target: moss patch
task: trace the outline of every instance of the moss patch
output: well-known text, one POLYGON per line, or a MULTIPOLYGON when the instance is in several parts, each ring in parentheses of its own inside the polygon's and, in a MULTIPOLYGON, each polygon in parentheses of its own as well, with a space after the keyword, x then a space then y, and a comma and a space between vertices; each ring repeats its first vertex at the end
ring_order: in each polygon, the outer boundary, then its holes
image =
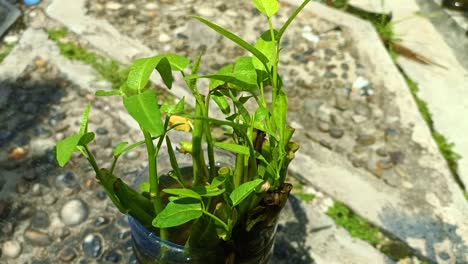
POLYGON ((304 201, 309 202, 307 201, 312 201, 316 196, 315 194, 299 192, 298 193, 294 193, 295 196, 304 201))
POLYGON ((10 53, 14 46, 13 44, 8 44, 10 45, 5 45, 2 47, 0 47, 0 63, 3 62, 3 61, 9 53, 10 53))
POLYGON ((329 216, 334 220, 337 225, 341 226, 347 230, 353 238, 354 237, 366 241, 374 246, 380 243, 379 230, 366 221, 365 219, 353 213, 347 206, 340 202, 335 201, 333 206, 328 209, 327 214, 329 216))
POLYGON ((458 174, 458 165, 457 163, 461 156, 453 150, 454 144, 447 141, 447 140, 443 135, 439 133, 435 130, 433 121, 429 110, 425 101, 419 98, 417 94, 419 90, 417 83, 412 80, 400 69, 401 72, 405 78, 407 84, 422 116, 425 121, 429 127, 433 137, 437 145, 439 150, 447 162, 449 168, 452 174, 459 185, 464 189, 466 189, 462 182, 458 174))
POLYGON ((121 67, 117 61, 97 54, 66 40, 68 33, 67 29, 61 28, 63 29, 56 29, 48 31, 49 38, 55 41, 60 50, 61 54, 68 59, 81 61, 91 66, 100 73, 102 77, 111 83, 113 88, 116 89, 120 88, 125 82, 129 71, 129 67, 121 67))

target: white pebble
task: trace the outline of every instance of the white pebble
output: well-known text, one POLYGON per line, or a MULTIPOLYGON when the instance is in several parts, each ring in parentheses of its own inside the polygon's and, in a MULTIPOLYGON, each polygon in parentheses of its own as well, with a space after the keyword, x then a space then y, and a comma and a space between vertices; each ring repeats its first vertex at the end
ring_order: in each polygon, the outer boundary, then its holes
POLYGON ((65 224, 71 226, 77 225, 81 223, 87 218, 88 214, 88 210, 86 205, 80 200, 70 200, 64 205, 60 211, 60 217, 65 224))
POLYGON ((158 38, 158 41, 161 42, 167 42, 171 40, 171 38, 168 34, 162 33, 161 33, 158 38))
POLYGON ((147 10, 156 10, 158 7, 159 6, 155 3, 148 3, 143 7, 147 10))
POLYGON ((10 35, 8 36, 7 36, 3 39, 4 43, 9 44, 13 44, 17 42, 19 38, 17 37, 19 36, 14 35, 10 35))
POLYGON ((2 254, 7 257, 11 258, 15 258, 19 256, 21 252, 22 248, 20 243, 16 241, 7 241, 3 244, 2 249, 2 254))
POLYGON ((117 10, 121 8, 123 6, 119 3, 115 2, 110 2, 106 4, 106 9, 111 10, 117 10))

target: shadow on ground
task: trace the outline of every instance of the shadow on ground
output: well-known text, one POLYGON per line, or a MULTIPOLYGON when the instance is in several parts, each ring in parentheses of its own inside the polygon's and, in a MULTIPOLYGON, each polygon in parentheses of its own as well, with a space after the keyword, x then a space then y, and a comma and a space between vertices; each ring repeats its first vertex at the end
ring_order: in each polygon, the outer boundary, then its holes
POLYGON ((446 223, 438 219, 436 220, 433 215, 425 214, 409 215, 396 210, 393 208, 386 208, 380 216, 380 218, 383 223, 389 230, 399 230, 399 233, 404 235, 404 241, 413 240, 424 241, 424 248, 425 254, 417 249, 415 253, 421 257, 425 255, 431 263, 436 263, 437 258, 446 261, 457 259, 452 263, 467 263, 462 258, 464 258, 468 248, 463 239, 456 232, 458 227, 454 225, 446 223), (451 246, 450 251, 455 252, 455 257, 451 257, 449 253, 444 251, 437 253, 436 250, 436 245, 447 244, 448 240, 451 246))
POLYGON ((274 251, 274 258, 272 263, 306 264, 311 264, 315 263, 310 254, 310 247, 306 245, 306 240, 307 236, 311 235, 307 229, 306 229, 308 221, 306 214, 298 199, 292 195, 289 196, 289 203, 292 208, 292 217, 295 221, 290 221, 283 224, 279 224, 278 227, 274 251))
MULTIPOLYGON (((8 226, 28 217, 35 212, 29 205, 35 190, 31 188, 38 182, 47 188, 50 184, 47 176, 59 174, 61 171, 56 164, 52 148, 56 132, 61 125, 61 121, 65 119, 65 111, 58 106, 62 97, 66 95, 63 81, 57 80, 43 81, 34 79, 30 76, 35 72, 27 71, 18 80, 0 80, 0 220, 1 235, 7 237, 10 229, 8 226), (23 197, 27 192, 27 199, 23 197)), ((37 78, 40 74, 35 73, 37 78)))

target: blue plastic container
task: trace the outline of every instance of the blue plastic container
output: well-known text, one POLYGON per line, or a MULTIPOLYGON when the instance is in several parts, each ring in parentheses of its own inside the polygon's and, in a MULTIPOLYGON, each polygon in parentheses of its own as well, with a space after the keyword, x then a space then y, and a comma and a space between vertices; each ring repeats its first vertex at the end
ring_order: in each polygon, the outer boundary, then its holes
MULTIPOLYGON (((234 250, 237 254, 237 258, 235 263, 244 264, 267 264, 272 256, 276 231, 276 220, 271 222, 275 223, 268 227, 258 228, 254 228, 251 232, 247 232, 242 228, 233 231, 233 236, 240 239, 223 243, 214 249, 191 249, 181 245, 164 240, 144 227, 139 221, 128 215, 131 232, 135 256, 140 264, 159 263, 164 249, 164 264, 173 264, 198 263, 202 264, 219 263, 225 263, 227 255, 234 250)), ((192 176, 192 171, 190 155, 185 155, 178 158, 183 180, 187 183, 191 182, 192 176)), ((227 164, 234 164, 235 158, 231 153, 223 151, 215 150, 217 159, 216 166, 224 166, 227 164)), ((170 171, 170 167, 169 158, 163 155, 158 156, 158 164, 160 171, 165 172, 170 171)), ((159 177, 161 188, 168 188, 173 187, 177 183, 170 177, 164 174, 159 177)), ((148 172, 147 169, 138 174, 131 185, 135 189, 144 181, 148 180, 148 172)))

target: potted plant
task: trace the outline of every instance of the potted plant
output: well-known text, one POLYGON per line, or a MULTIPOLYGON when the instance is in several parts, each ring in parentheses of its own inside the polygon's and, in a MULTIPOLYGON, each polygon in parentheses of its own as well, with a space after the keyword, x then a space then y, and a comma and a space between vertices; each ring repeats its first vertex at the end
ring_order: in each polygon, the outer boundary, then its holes
POLYGON ((139 124, 143 137, 142 141, 131 144, 124 142, 117 145, 114 152, 114 159, 110 168, 100 168, 89 147, 94 138, 94 133, 88 131, 87 121, 90 109, 90 103, 85 107, 79 132, 57 142, 55 151, 58 164, 63 167, 77 150, 89 161, 95 172, 97 180, 120 212, 129 215, 136 256, 142 263, 267 263, 272 253, 277 218, 287 199, 292 185, 285 183, 288 166, 300 146, 290 140, 295 130, 287 125, 287 100, 278 71, 281 38, 288 26, 309 1, 304 1, 278 30, 273 27, 272 17, 279 9, 278 0, 254 0, 255 7, 266 16, 269 28, 258 39, 255 45, 250 44, 231 32, 209 21, 197 16, 193 17, 248 51, 253 56, 242 56, 213 74, 199 75, 198 70, 202 54, 193 63, 180 55, 164 54, 136 60, 131 66, 126 84, 118 90, 96 92, 96 96, 121 96, 126 110, 139 124), (148 157, 148 179, 139 185, 140 191, 135 190, 122 181, 115 173, 116 164, 121 154, 141 145, 146 145, 148 157), (170 89, 173 81, 172 71, 180 72, 196 101, 195 110, 185 110, 183 97, 176 105, 158 105, 157 91, 148 87, 149 76, 154 70, 158 71, 165 85, 170 89), (170 136, 172 129, 191 131, 191 142, 181 142, 178 151, 192 157, 191 167, 180 167, 170 136), (230 142, 214 142, 210 129, 216 124, 231 127, 230 142), (157 157, 165 142, 172 170, 164 175, 158 169, 157 157), (236 155, 233 163, 220 166, 217 162, 216 149, 226 150, 236 155), (226 119, 214 119, 209 112, 209 105, 213 100, 224 115, 226 119), (202 95, 196 84, 199 78, 210 79, 209 93, 202 95), (256 108, 249 112, 244 105, 249 100, 256 102, 256 108), (272 90, 271 103, 267 103, 264 92, 267 88, 272 90))

